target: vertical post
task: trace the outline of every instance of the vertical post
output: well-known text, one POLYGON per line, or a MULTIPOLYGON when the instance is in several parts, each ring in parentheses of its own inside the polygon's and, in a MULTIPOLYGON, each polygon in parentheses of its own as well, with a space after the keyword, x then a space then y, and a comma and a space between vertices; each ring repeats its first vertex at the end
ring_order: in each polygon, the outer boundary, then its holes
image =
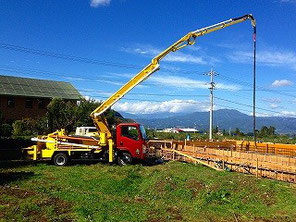
POLYGON ((113 161, 113 143, 112 139, 110 139, 108 140, 109 150, 109 162, 112 163, 113 161))
POLYGON ((256 178, 258 178, 258 158, 257 155, 259 154, 256 154, 256 178))
POLYGON ((175 160, 175 154, 174 149, 175 151, 175 147, 172 140, 171 143, 171 147, 173 154, 173 160, 175 160))
POLYGON ((213 141, 213 91, 215 87, 215 83, 213 78, 215 74, 216 75, 217 75, 219 74, 212 69, 214 68, 211 68, 211 71, 206 74, 210 76, 210 89, 209 87, 210 91, 210 115, 209 132, 209 141, 213 141))
POLYGON ((257 152, 257 146, 256 139, 257 141, 256 134, 256 28, 254 25, 253 30, 253 127, 254 141, 255 149, 257 152))
POLYGON ((39 145, 34 145, 33 151, 34 149, 33 156, 33 160, 37 160, 37 146, 39 145))

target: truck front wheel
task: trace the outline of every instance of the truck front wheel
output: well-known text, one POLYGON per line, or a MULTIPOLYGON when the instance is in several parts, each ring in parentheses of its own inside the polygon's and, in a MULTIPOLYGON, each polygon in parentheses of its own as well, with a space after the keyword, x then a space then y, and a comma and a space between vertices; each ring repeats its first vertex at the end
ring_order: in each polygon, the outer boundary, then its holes
POLYGON ((67 165, 67 164, 69 160, 69 156, 65 153, 58 153, 54 155, 53 159, 53 163, 57 166, 63 166, 67 165))
POLYGON ((133 160, 133 159, 130 153, 126 152, 122 152, 124 153, 119 153, 117 160, 117 161, 120 166, 124 166, 130 164, 132 164, 133 160))

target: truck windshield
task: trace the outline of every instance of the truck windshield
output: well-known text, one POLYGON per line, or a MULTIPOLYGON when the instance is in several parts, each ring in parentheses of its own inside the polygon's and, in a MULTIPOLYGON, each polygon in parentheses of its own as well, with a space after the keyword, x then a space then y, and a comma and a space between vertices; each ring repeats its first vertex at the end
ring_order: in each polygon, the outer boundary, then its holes
POLYGON ((140 129, 142 136, 143 140, 147 140, 148 139, 146 133, 144 126, 140 125, 140 129))

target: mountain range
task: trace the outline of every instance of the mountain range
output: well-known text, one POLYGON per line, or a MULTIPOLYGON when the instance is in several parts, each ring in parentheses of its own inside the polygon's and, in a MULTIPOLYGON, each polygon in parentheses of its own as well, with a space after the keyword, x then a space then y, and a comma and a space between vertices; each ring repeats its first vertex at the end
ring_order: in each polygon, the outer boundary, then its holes
MULTIPOLYGON (((132 119, 150 128, 154 128, 161 129, 171 127, 193 127, 200 130, 207 130, 209 127, 209 112, 196 112, 188 114, 182 113, 184 114, 165 113, 143 114, 133 114, 122 112, 119 113, 125 118, 132 119)), ((214 111, 214 126, 218 126, 220 130, 221 129, 229 130, 233 130, 237 128, 244 132, 252 132, 253 126, 253 117, 251 116, 232 109, 222 109, 214 111)), ((277 133, 287 133, 292 134, 296 133, 296 118, 286 117, 256 117, 256 128, 259 129, 263 126, 271 126, 275 127, 277 133)))

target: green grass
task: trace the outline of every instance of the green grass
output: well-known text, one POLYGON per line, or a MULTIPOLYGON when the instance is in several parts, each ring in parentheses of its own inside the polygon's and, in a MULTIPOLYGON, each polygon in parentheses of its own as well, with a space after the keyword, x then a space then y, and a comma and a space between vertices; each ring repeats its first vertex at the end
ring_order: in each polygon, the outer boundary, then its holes
POLYGON ((205 167, 177 162, 170 162, 162 165, 150 166, 134 165, 125 167, 113 166, 99 163, 90 165, 79 164, 61 168, 43 163, 24 165, 0 165, 0 221, 65 221, 204 221, 295 221, 296 215, 295 207, 296 203, 296 185, 265 179, 260 179, 242 174, 226 172, 218 172, 205 167))

